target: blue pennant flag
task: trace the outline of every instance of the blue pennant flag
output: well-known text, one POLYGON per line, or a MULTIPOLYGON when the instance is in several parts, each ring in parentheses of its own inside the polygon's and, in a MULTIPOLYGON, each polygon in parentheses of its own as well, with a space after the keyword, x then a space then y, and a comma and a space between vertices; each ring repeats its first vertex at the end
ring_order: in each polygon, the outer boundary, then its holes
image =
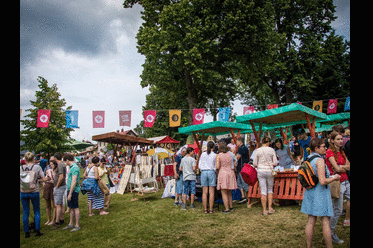
POLYGON ((230 112, 230 107, 225 107, 227 108, 219 108, 218 119, 220 121, 227 122, 229 118, 230 112))
POLYGON ((345 106, 344 111, 348 111, 346 110, 350 111, 350 97, 347 97, 345 102, 345 106))
POLYGON ((78 125, 78 111, 76 110, 67 110, 66 113, 66 128, 79 128, 78 125))

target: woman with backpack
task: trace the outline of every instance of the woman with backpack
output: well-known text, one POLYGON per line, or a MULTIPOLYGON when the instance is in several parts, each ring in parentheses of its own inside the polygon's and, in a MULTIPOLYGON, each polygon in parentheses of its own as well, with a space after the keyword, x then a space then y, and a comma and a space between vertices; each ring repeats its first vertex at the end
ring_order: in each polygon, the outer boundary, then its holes
POLYGON ((327 247, 332 247, 332 241, 330 223, 330 218, 334 216, 330 190, 327 184, 340 179, 339 174, 331 178, 324 161, 321 156, 326 153, 326 149, 324 141, 318 138, 313 138, 310 142, 309 148, 310 146, 311 153, 308 157, 308 159, 313 158, 310 163, 315 174, 319 180, 315 187, 305 189, 301 210, 301 212, 308 215, 308 221, 305 228, 307 247, 312 247, 312 242, 315 223, 318 216, 322 217, 321 218, 324 239, 327 247))
POLYGON ((25 155, 25 160, 27 164, 20 166, 20 198, 22 203, 23 211, 23 224, 25 235, 25 239, 30 237, 29 223, 30 205, 30 201, 32 202, 35 220, 35 230, 36 236, 41 236, 40 229, 40 197, 38 183, 38 179, 46 179, 43 172, 41 167, 35 163, 35 155, 31 152, 27 152, 25 155))

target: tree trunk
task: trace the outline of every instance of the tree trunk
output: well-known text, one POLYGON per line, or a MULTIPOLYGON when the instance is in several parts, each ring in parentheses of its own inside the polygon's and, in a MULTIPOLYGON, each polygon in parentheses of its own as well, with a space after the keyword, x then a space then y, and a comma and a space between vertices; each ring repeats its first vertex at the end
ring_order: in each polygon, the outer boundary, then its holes
POLYGON ((190 114, 188 116, 188 125, 193 125, 193 113, 192 109, 196 108, 197 102, 196 95, 193 89, 192 79, 190 73, 189 69, 185 68, 184 72, 185 74, 185 78, 187 93, 187 97, 188 105, 190 110, 190 114))

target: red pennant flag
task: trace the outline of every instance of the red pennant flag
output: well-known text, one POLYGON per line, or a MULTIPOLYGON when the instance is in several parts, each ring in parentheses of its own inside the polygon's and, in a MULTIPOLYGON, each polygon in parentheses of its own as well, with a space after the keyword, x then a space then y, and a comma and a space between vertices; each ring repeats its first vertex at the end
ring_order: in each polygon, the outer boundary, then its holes
POLYGON ((243 115, 246 115, 254 113, 254 106, 245 106, 243 110, 243 115))
POLYGON ((329 114, 330 113, 336 113, 337 111, 337 99, 330 99, 328 105, 327 113, 329 114))
POLYGON ((127 111, 119 111, 119 118, 120 126, 126 126, 130 127, 131 125, 131 111, 129 110, 127 111))
POLYGON ((105 111, 92 111, 93 123, 93 128, 104 128, 105 120, 105 111))
POLYGON ((269 104, 267 107, 267 109, 271 109, 278 108, 278 104, 269 104))
POLYGON ((193 125, 201 124, 205 123, 204 122, 205 109, 203 108, 199 108, 201 109, 193 109, 193 125))
POLYGON ((156 115, 156 110, 144 110, 144 127, 152 127, 154 123, 156 115))
POLYGON ((38 112, 37 123, 37 127, 43 128, 47 128, 49 124, 49 122, 51 110, 43 110, 39 109, 38 112))

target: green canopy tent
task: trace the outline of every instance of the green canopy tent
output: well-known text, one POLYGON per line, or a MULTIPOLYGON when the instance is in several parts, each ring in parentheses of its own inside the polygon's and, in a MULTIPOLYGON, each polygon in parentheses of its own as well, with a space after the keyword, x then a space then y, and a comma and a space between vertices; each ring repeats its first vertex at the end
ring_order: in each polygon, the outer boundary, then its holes
POLYGON ((199 151, 197 158, 197 163, 198 165, 199 158, 202 152, 202 142, 206 134, 207 135, 219 135, 226 134, 230 133, 236 144, 237 138, 240 134, 241 130, 246 130, 251 129, 249 125, 241 123, 233 122, 229 122, 215 121, 211 122, 197 125, 193 125, 186 127, 182 127, 178 129, 180 134, 188 134, 188 135, 192 134, 197 144, 199 151), (197 134, 201 134, 201 144, 198 139, 197 134), (237 136, 233 133, 237 132, 237 136))
MULTIPOLYGON (((273 109, 266 110, 246 115, 237 116, 236 119, 238 123, 243 123, 247 124, 250 123, 255 136, 257 141, 257 147, 259 147, 261 134, 263 125, 266 127, 271 128, 277 127, 278 128, 282 127, 286 127, 298 124, 307 124, 308 129, 309 127, 311 137, 314 138, 315 136, 315 131, 316 121, 326 119, 326 114, 319 112, 307 107, 297 103, 294 103, 289 105, 273 109), (257 125, 259 125, 259 133, 255 130, 257 125), (311 122, 311 117, 312 119, 312 125, 311 122)), ((281 128, 279 132, 283 132, 281 128)), ((285 134, 287 131, 285 129, 285 134)))
POLYGON ((84 149, 91 146, 95 146, 94 144, 88 143, 83 142, 75 140, 70 140, 72 141, 68 141, 66 144, 72 147, 74 148, 72 149, 79 150, 84 149))

